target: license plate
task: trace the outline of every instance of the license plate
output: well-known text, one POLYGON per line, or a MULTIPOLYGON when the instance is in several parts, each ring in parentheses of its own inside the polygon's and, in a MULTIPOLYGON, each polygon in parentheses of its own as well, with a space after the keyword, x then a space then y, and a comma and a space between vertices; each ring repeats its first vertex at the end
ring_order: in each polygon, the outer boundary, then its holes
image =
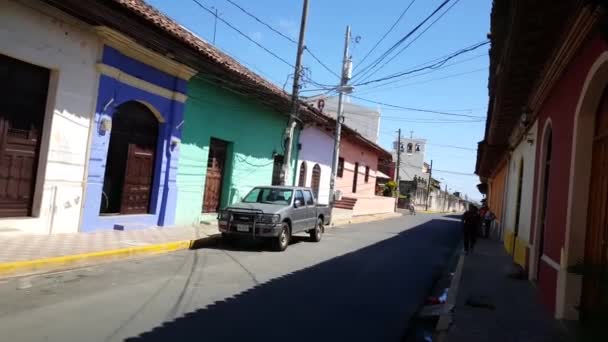
POLYGON ((245 224, 237 224, 237 231, 242 232, 249 232, 250 226, 245 224))

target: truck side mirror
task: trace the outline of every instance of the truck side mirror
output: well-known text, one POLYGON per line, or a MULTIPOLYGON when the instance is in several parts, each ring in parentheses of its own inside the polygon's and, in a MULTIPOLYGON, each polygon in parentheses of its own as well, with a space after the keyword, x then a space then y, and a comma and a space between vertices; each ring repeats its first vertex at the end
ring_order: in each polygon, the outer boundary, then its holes
POLYGON ((294 207, 297 208, 303 206, 303 204, 302 200, 298 199, 297 198, 294 202, 294 207))

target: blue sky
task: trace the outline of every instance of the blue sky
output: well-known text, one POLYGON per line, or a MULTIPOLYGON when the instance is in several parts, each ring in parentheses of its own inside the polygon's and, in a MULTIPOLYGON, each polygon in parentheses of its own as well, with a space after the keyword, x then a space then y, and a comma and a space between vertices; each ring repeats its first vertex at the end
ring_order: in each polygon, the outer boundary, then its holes
MULTIPOLYGON (((391 33, 362 64, 358 63, 390 27, 412 0, 310 0, 309 20, 306 35, 306 46, 331 69, 339 73, 346 25, 352 25, 353 37, 359 36, 360 40, 351 50, 355 70, 352 76, 357 77, 357 70, 366 66, 430 14, 443 0, 416 0, 403 18, 391 33)), ((488 45, 462 55, 448 62, 447 67, 397 82, 385 85, 372 84, 355 88, 353 95, 376 101, 403 106, 485 117, 487 105, 488 45)), ((434 176, 454 191, 461 191, 476 199, 482 198, 474 186, 478 183, 477 177, 442 172, 438 170, 453 171, 472 174, 475 166, 477 142, 483 138, 485 121, 480 119, 475 122, 452 122, 472 119, 427 113, 407 111, 380 106, 382 114, 380 145, 390 150, 398 128, 417 137, 428 139, 426 159, 434 161, 435 171, 434 176), (453 145, 474 150, 457 149, 437 145, 453 145)), ((438 15, 455 3, 450 10, 407 49, 370 78, 374 79, 413 68, 421 64, 485 40, 489 29, 491 0, 451 0, 438 15)), ((232 56, 254 71, 282 87, 293 69, 244 38, 222 22, 217 23, 216 46, 232 56)), ((217 9, 222 18, 291 64, 295 63, 296 46, 244 14, 227 0, 197 0, 204 6, 217 9)), ((232 0, 288 36, 297 38, 302 4, 302 0, 232 0)), ((214 17, 200 7, 192 0, 146 0, 151 4, 209 42, 213 41, 214 17)), ((338 79, 322 67, 310 55, 305 54, 304 63, 314 81, 323 84, 337 84, 338 79)), ((354 102, 373 107, 377 105, 353 99, 354 102)), ((308 83, 307 89, 319 88, 308 83)), ((291 79, 285 89, 291 89, 291 79)))

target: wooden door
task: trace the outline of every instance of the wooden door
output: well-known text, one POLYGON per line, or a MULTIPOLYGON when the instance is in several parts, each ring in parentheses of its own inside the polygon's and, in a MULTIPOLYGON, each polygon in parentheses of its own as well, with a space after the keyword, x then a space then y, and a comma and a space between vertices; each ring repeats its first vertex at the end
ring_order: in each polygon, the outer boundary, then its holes
POLYGON ((312 174, 311 187, 313 191, 314 197, 318 200, 320 184, 321 170, 320 166, 317 163, 313 168, 312 174))
POLYGON ((19 217, 31 215, 32 204, 36 174, 38 155, 38 151, 39 131, 33 127, 29 129, 17 129, 12 127, 12 123, 10 119, 6 117, 0 117, 0 217, 19 217))
POLYGON ((154 147, 143 145, 138 145, 132 143, 128 145, 128 150, 125 174, 120 212, 123 214, 144 214, 149 212, 150 198, 152 187, 154 163, 154 147))
POLYGON ((223 176, 225 164, 227 148, 227 143, 217 139, 211 139, 207 170, 204 196, 202 212, 205 213, 213 213, 218 211, 220 205, 223 180, 223 176))
POLYGON ((20 217, 32 215, 32 209, 39 155, 40 141, 48 92, 48 87, 50 74, 49 70, 0 54, 0 217, 20 217))
POLYGON ((608 290, 604 279, 602 285, 600 275, 606 276, 608 264, 608 96, 605 92, 597 113, 592 155, 592 171, 589 192, 585 254, 585 264, 593 270, 592 274, 585 274, 583 282, 584 287, 582 304, 585 312, 589 313, 596 309, 608 304, 608 290))

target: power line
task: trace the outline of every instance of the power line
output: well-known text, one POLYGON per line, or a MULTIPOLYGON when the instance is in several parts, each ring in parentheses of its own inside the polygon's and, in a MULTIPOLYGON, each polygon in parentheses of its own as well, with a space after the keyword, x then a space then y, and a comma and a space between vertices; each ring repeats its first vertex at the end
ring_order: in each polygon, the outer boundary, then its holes
POLYGON ((473 173, 460 172, 456 171, 442 170, 435 169, 432 171, 443 173, 456 175, 471 176, 477 177, 479 175, 477 175, 473 173))
POLYGON ((451 145, 437 144, 427 143, 426 145, 441 147, 451 148, 464 150, 473 151, 477 151, 477 149, 475 148, 462 147, 460 146, 451 145))
POLYGON ((416 0, 412 0, 409 4, 400 15, 397 19, 392 25, 389 29, 381 38, 366 54, 359 63, 362 64, 371 54, 379 45, 393 30, 402 19, 416 0))
MULTIPOLYGON (((293 68, 294 66, 290 63, 284 59, 255 40, 243 32, 221 17, 216 17, 221 21, 229 27, 251 42, 282 62, 289 66, 293 68)), ((202 4, 197 0, 191 0, 195 3, 200 7, 215 17, 215 12, 208 8, 202 4)))
POLYGON ((418 72, 429 69, 435 69, 439 68, 443 66, 450 60, 458 56, 463 54, 477 49, 485 45, 489 44, 489 41, 485 41, 466 48, 458 51, 440 61, 427 66, 422 67, 410 70, 397 73, 380 78, 356 84, 353 86, 361 86, 369 84, 376 83, 400 77, 418 72))
MULTIPOLYGON (((367 91, 364 91, 358 94, 368 94, 382 90, 383 91, 393 90, 413 86, 424 84, 446 79, 454 78, 484 71, 488 70, 485 66, 484 68, 480 68, 467 71, 460 73, 452 74, 441 77, 424 80, 416 82, 412 82, 398 85, 391 87, 379 89, 375 88, 372 88, 367 91)), ((382 87, 386 86, 386 84, 383 84, 382 87)), ((402 79, 398 81, 403 81, 402 79)), ((405 78, 408 79, 410 78, 405 78)))
POLYGON ((388 49, 379 57, 361 71, 359 75, 355 75, 355 77, 362 77, 372 70, 392 53, 396 49, 402 44, 419 29, 448 3, 452 0, 444 0, 435 10, 413 29, 400 39, 388 49))
MULTIPOLYGON (((242 12, 267 28, 294 44, 298 44, 296 40, 277 29, 272 26, 252 13, 241 6, 232 0, 225 0, 237 8, 242 12)), ((324 68, 329 72, 339 78, 341 77, 332 70, 313 53, 309 47, 305 47, 306 51, 324 68)))
POLYGON ((237 8, 244 13, 269 29, 274 32, 291 42, 297 45, 297 41, 280 31, 281 30, 276 29, 247 10, 238 4, 231 0, 225 0, 237 8))
MULTIPOLYGON (((485 54, 480 54, 461 60, 452 63, 446 64, 440 67, 432 69, 428 71, 419 73, 411 76, 400 79, 390 81, 377 85, 371 87, 366 89, 364 93, 369 93, 374 92, 370 90, 382 88, 388 85, 402 82, 406 80, 419 77, 437 72, 439 70, 445 69, 457 65, 462 64, 481 57, 487 57, 487 54, 483 53, 485 54)), ((421 64, 423 65, 428 64, 428 62, 421 64)), ((415 68, 419 66, 413 67, 415 68)))
POLYGON ((385 62, 378 68, 373 72, 367 75, 364 80, 368 79, 375 73, 376 73, 396 58, 414 43, 449 12, 450 10, 460 2, 460 0, 457 0, 449 7, 438 17, 412 40, 394 55, 387 61, 385 62))
POLYGON ((398 105, 390 104, 378 101, 367 99, 352 95, 349 96, 364 101, 377 104, 386 106, 396 108, 412 111, 431 113, 445 115, 463 117, 479 119, 485 119, 485 117, 454 113, 439 111, 424 109, 414 108, 410 107, 406 107, 398 105))
POLYGON ((309 53, 311 57, 317 61, 322 67, 335 76, 339 78, 340 78, 340 75, 334 71, 332 70, 323 62, 307 47, 305 47, 305 50, 309 53))

